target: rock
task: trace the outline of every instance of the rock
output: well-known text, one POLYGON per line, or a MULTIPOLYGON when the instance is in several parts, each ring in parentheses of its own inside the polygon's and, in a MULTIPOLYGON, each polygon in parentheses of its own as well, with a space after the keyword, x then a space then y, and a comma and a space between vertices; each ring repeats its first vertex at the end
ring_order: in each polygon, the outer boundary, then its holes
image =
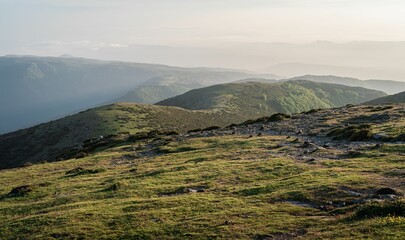
POLYGON ((378 134, 374 134, 372 137, 374 138, 372 139, 379 140, 385 139, 389 137, 387 134, 381 133, 376 133, 378 134))
POLYGON ((198 187, 196 188, 188 188, 186 191, 186 192, 191 193, 199 193, 207 191, 202 187, 198 187))
POLYGON ((263 135, 260 131, 257 135, 259 137, 263 135))
POLYGON ((378 149, 382 147, 383 145, 381 143, 377 143, 374 147, 371 148, 376 149, 378 149))
POLYGON ((375 194, 378 195, 395 195, 397 194, 395 190, 391 188, 382 188, 378 190, 377 190, 375 194))
POLYGON ((306 140, 302 146, 304 148, 316 147, 316 145, 307 141, 306 140))
POLYGON ((392 194, 389 194, 385 195, 378 195, 380 199, 382 199, 392 201, 397 199, 397 196, 392 194))

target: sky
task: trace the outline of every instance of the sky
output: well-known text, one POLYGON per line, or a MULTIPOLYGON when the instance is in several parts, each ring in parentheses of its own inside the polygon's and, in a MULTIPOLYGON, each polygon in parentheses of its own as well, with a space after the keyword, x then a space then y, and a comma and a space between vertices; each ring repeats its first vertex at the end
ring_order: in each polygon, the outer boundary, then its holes
POLYGON ((0 0, 0 12, 1 48, 2 52, 15 48, 39 44, 64 43, 88 45, 107 44, 118 47, 130 44, 186 45, 207 45, 222 42, 291 42, 298 43, 322 40, 341 42, 362 40, 383 41, 405 41, 405 1, 395 0, 147 0, 0 0))
MULTIPOLYGON (((310 59, 305 64, 322 64, 342 66, 346 64, 371 67, 380 64, 378 59, 387 58, 384 64, 399 61, 397 43, 405 43, 405 1, 401 0, 0 0, 0 55, 21 54, 58 56, 64 54, 85 57, 129 61, 152 62, 183 66, 212 66, 251 69, 260 69, 266 66, 288 62, 303 63, 303 59, 310 59), (338 44, 349 44, 343 52, 351 54, 343 56, 339 53, 341 46, 337 45, 323 51, 323 56, 311 55, 312 43, 321 43, 326 41, 338 44), (354 51, 352 42, 364 42, 377 41, 391 44, 388 51, 394 55, 382 55, 382 50, 378 53, 373 45, 358 46, 354 51), (301 44, 305 50, 299 50, 300 55, 289 53, 284 54, 274 50, 276 43, 301 44), (334 53, 330 57, 340 61, 325 62, 328 53, 334 53), (368 50, 369 54, 362 60, 359 56, 368 50), (259 44, 274 44, 266 48, 259 44), (367 61, 370 57, 375 58, 374 62, 367 61), (357 59, 355 63, 345 60, 357 59), (243 61, 236 58, 244 58, 250 61, 243 61), (157 46, 154 49, 144 47, 157 46), (177 59, 176 54, 182 56, 177 59)), ((399 53, 403 57, 405 48, 401 45, 399 53)))

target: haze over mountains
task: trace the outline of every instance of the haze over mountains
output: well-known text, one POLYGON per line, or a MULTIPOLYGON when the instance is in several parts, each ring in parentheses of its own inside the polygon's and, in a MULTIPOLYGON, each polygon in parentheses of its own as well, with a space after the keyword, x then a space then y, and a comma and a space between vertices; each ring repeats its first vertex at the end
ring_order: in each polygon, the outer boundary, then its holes
MULTIPOLYGON (((7 132, 64 116, 68 114, 111 101, 123 95, 138 86, 147 85, 150 78, 152 85, 156 84, 156 78, 163 76, 174 76, 185 81, 181 84, 188 87, 181 91, 180 85, 173 94, 180 94, 196 86, 204 86, 212 84, 234 81, 242 78, 267 75, 257 75, 236 70, 197 68, 182 68, 158 65, 104 61, 78 58, 64 58, 21 56, 8 56, 0 58, 0 73, 2 86, 0 90, 0 133, 7 132)), ((141 100, 141 102, 153 102, 153 100, 141 100)))
POLYGON ((59 56, 67 52, 75 56, 99 59, 154 63, 188 67, 209 66, 242 69, 274 74, 287 77, 292 77, 309 74, 316 75, 334 75, 364 79, 387 79, 401 81, 405 81, 405 71, 402 65, 405 60, 405 41, 353 41, 341 43, 328 41, 316 41, 308 43, 260 42, 243 43, 242 42, 217 42, 208 44, 194 45, 181 44, 173 45, 159 45, 123 44, 119 47, 111 44, 92 42, 61 43, 55 42, 50 42, 34 45, 30 47, 31 54, 40 55, 46 52, 54 56, 59 56))
MULTIPOLYGON (((115 102, 155 103, 174 96, 182 94, 190 90, 216 84, 237 81, 259 81, 274 82, 282 77, 271 74, 260 74, 238 70, 233 70, 214 68, 183 68, 159 65, 105 61, 77 58, 66 56, 60 58, 48 57, 20 56, 7 56, 0 58, 0 72, 2 84, 0 99, 0 133, 8 132, 61 117, 87 108, 115 102)), ((346 78, 331 76, 307 76, 297 77, 292 79, 308 80, 320 82, 343 84, 350 86, 358 86, 383 91, 389 94, 393 94, 405 90, 405 82, 372 80, 364 81, 352 78, 346 78)))
POLYGON ((405 82, 385 80, 361 80, 353 78, 327 75, 328 76, 303 75, 305 76, 300 76, 291 78, 283 81, 296 80, 307 80, 317 82, 329 83, 342 84, 342 85, 360 87, 382 91, 389 94, 393 94, 405 91, 405 82))

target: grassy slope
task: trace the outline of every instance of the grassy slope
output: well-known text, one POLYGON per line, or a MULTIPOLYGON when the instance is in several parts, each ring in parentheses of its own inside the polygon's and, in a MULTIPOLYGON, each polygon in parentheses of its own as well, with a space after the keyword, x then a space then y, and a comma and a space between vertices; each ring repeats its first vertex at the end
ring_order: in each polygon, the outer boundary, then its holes
POLYGON ((144 85, 140 86, 114 101, 119 102, 126 102, 147 103, 152 104, 163 100, 168 98, 182 94, 192 89, 201 87, 205 85, 204 81, 201 81, 202 79, 190 76, 189 77, 175 76, 159 76, 161 77, 154 78, 147 81, 144 85))
POLYGON ((217 85, 190 91, 182 95, 168 99, 158 103, 158 105, 175 106, 194 110, 211 109, 222 110, 230 114, 236 115, 242 120, 261 116, 271 114, 276 112, 291 113, 306 111, 316 108, 324 108, 337 107, 349 104, 356 104, 385 95, 384 93, 378 91, 333 84, 318 83, 306 81, 293 81, 295 82, 278 83, 274 84, 258 83, 237 83, 217 85))
POLYGON ((375 104, 392 103, 405 103, 405 92, 401 92, 401 93, 396 94, 380 98, 375 99, 365 103, 366 104, 372 104, 377 105, 375 104))
POLYGON ((197 128, 202 128, 214 125, 219 125, 223 126, 229 123, 229 120, 221 118, 222 116, 202 111, 190 111, 174 107, 169 107, 123 103, 104 106, 89 110, 54 121, 26 129, 0 136, 0 157, 2 160, 0 163, 0 168, 20 166, 27 162, 53 161, 55 157, 65 150, 69 149, 81 143, 85 140, 102 135, 115 134, 122 132, 127 132, 131 134, 156 130, 170 130, 182 132, 197 128))
MULTIPOLYGON (((229 135, 224 137, 170 138, 149 142, 129 142, 125 145, 97 152, 83 159, 74 159, 62 162, 41 164, 18 169, 0 171, 0 232, 3 239, 61 239, 89 238, 114 239, 195 239, 219 238, 262 239, 270 238, 289 239, 297 235, 299 239, 400 239, 404 236, 405 217, 382 217, 359 219, 350 219, 357 206, 324 211, 306 206, 298 206, 288 201, 295 201, 324 204, 359 199, 349 191, 369 194, 382 187, 392 187, 404 194, 404 159, 405 144, 388 144, 378 148, 365 147, 360 155, 353 157, 332 148, 320 150, 325 157, 309 163, 293 156, 295 152, 302 151, 301 143, 285 136, 272 136, 250 137, 246 135, 229 135), (26 196, 12 197, 7 195, 12 188, 31 183, 33 191, 26 196), (74 175, 65 172, 78 167, 105 170, 94 174, 74 175), (202 186, 206 192, 188 193, 186 189, 197 189, 202 186), (155 154, 143 154, 151 148, 155 154)), ((328 121, 334 121, 334 125, 344 124, 350 116, 337 115, 328 121)), ((369 108, 357 109, 342 109, 343 112, 371 114, 369 108)), ((392 128, 403 127, 404 121, 386 122, 382 125, 392 128)), ((325 111, 322 116, 332 115, 325 111)))

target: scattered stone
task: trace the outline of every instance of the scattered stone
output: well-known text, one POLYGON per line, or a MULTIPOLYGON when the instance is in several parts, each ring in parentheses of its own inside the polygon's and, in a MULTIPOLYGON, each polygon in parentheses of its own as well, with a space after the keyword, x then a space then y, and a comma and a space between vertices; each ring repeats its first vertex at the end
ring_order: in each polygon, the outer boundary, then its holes
POLYGON ((316 159, 314 158, 312 158, 306 161, 307 163, 311 163, 315 162, 316 159))
POLYGON ((324 143, 323 146, 325 148, 330 148, 331 147, 329 143, 324 143))
POLYGON ((385 195, 378 195, 379 198, 385 200, 392 201, 397 199, 397 196, 393 194, 389 194, 385 195))
POLYGON ((316 147, 316 145, 307 141, 306 140, 302 146, 303 148, 307 148, 316 147))
POLYGON ((378 143, 373 147, 371 148, 376 149, 378 149, 382 147, 384 145, 380 143, 378 143))
POLYGON ((186 189, 186 192, 191 193, 199 193, 207 191, 202 187, 196 187, 198 188, 193 189, 195 188, 190 188, 186 189))
POLYGON ((73 158, 78 159, 83 158, 88 156, 89 155, 85 152, 81 151, 82 152, 79 152, 73 156, 75 157, 73 158))
POLYGON ((25 167, 29 167, 33 165, 31 162, 25 162, 23 166, 25 167))
POLYGON ((377 140, 381 140, 389 138, 390 137, 386 134, 382 133, 378 133, 373 135, 373 139, 377 140))

